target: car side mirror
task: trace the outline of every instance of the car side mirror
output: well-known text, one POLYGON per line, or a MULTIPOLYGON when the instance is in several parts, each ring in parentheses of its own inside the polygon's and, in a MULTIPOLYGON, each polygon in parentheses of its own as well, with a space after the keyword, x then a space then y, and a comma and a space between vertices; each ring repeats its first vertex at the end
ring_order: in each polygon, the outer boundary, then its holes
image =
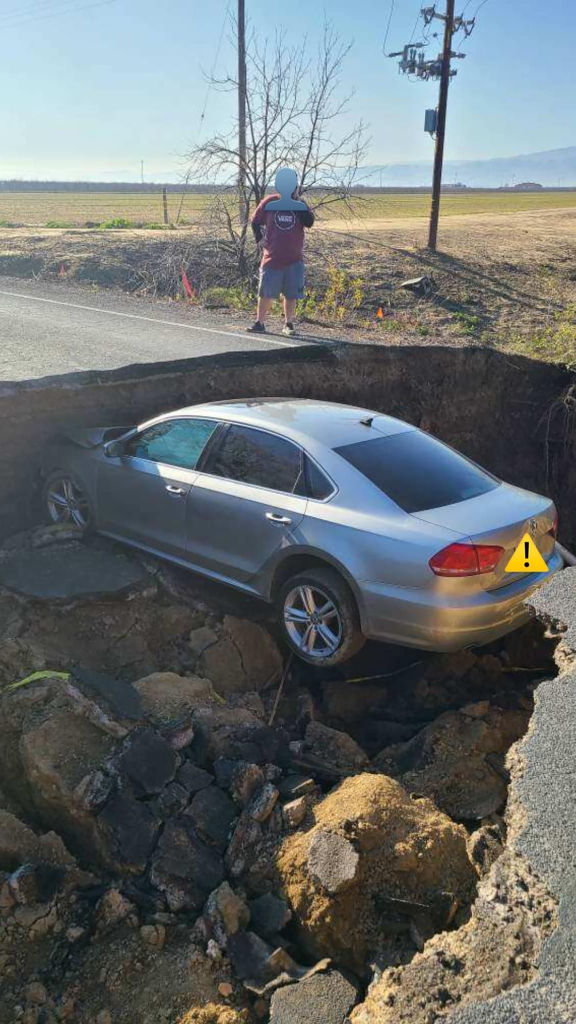
POLYGON ((104 445, 104 453, 106 457, 111 458, 115 458, 123 456, 123 445, 121 441, 113 440, 104 445))

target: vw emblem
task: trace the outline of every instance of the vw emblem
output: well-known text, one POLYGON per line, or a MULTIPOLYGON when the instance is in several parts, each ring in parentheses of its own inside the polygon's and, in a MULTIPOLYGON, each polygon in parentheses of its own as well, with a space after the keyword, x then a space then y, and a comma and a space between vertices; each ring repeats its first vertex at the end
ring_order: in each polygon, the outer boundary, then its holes
POLYGON ((530 532, 533 536, 536 535, 538 528, 538 524, 537 520, 533 519, 532 518, 529 522, 529 526, 530 532))

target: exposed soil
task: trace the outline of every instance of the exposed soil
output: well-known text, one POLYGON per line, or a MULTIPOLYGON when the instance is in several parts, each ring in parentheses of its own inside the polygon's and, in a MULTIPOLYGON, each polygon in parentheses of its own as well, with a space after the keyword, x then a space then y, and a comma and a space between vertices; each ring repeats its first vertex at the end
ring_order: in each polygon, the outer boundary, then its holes
MULTIPOLYGON (((330 977, 324 1024, 342 1024, 355 1001, 357 1024, 404 1021, 427 1024, 447 1009, 527 981, 536 971, 540 946, 555 924, 555 904, 506 843, 507 751, 529 726, 534 686, 554 673, 554 644, 536 621, 483 652, 422 657, 376 644, 332 676, 286 664, 261 612, 253 622, 230 615, 230 592, 204 590, 180 572, 146 559, 150 576, 119 596, 46 601, 0 592, 2 642, 0 666, 0 899, 0 959, 4 980, 0 1022, 103 1024, 253 1024, 257 1021, 284 1022, 294 999, 312 1007, 330 977), (46 677, 6 689, 35 670, 46 677)), ((17 539, 0 556, 56 545, 63 559, 79 542, 73 532, 44 529, 17 539)), ((508 829, 516 828, 513 806, 507 813, 508 829)))

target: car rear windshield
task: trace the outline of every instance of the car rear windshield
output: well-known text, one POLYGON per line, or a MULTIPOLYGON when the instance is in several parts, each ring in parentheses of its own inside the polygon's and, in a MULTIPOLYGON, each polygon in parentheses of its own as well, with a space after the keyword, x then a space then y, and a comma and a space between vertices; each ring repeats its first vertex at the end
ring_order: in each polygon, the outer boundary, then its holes
POLYGON ((385 437, 380 437, 336 448, 336 452, 362 473, 406 512, 412 513, 453 504, 484 494, 498 487, 500 482, 494 477, 438 440, 421 431, 412 430, 385 437))

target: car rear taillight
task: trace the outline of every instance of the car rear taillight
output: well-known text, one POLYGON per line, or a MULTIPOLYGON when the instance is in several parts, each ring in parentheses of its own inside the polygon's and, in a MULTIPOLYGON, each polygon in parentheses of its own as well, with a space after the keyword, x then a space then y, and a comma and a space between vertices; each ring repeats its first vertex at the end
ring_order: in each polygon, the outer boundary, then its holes
POLYGON ((558 524, 558 513, 555 507, 554 512, 554 522, 552 528, 548 532, 552 537, 556 538, 557 534, 558 524))
POLYGON ((498 563, 504 550, 501 546, 453 543, 440 551, 429 560, 430 567, 437 576, 454 577, 478 575, 492 572, 498 563))

